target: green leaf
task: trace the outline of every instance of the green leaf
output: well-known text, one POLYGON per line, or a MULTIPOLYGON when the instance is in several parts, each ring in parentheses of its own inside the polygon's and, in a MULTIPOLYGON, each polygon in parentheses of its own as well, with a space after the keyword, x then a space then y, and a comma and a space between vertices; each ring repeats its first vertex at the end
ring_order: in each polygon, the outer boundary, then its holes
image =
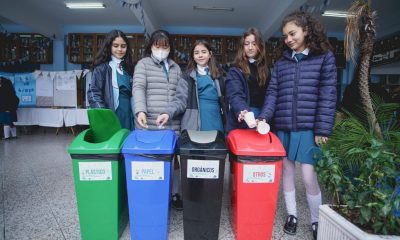
POLYGON ((353 201, 346 201, 346 203, 350 209, 353 209, 355 207, 356 203, 353 201))
POLYGON ((383 226, 383 222, 376 222, 372 224, 372 229, 373 227, 374 232, 378 232, 383 226))
POLYGON ((378 151, 374 151, 370 152, 370 156, 374 159, 378 158, 378 157, 381 153, 381 151, 377 150, 378 151))
POLYGON ((348 152, 347 150, 347 154, 351 155, 349 154, 363 153, 367 151, 365 149, 357 148, 351 148, 348 152))
POLYGON ((364 220, 367 222, 370 220, 371 216, 371 209, 367 207, 362 207, 361 210, 361 214, 364 220))
POLYGON ((383 215, 386 216, 391 212, 391 205, 389 204, 385 204, 387 205, 384 205, 381 209, 383 215))
POLYGON ((372 139, 371 144, 372 142, 372 147, 378 147, 382 146, 382 143, 375 139, 372 139))

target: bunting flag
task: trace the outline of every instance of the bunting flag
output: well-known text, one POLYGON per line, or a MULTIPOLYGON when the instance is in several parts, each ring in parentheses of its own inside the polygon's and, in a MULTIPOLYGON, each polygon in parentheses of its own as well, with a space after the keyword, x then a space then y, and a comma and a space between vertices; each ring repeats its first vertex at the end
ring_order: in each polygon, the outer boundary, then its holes
POLYGON ((143 7, 142 8, 141 0, 117 0, 123 8, 124 7, 128 7, 134 14, 139 20, 142 25, 144 29, 144 34, 147 39, 149 39, 152 32, 153 31, 149 31, 149 29, 147 25, 146 25, 143 7))
POLYGON ((330 4, 331 0, 320 0, 322 1, 318 4, 313 5, 309 5, 308 3, 303 4, 300 8, 301 11, 312 13, 318 13, 318 14, 322 12, 323 10, 324 9, 330 4))

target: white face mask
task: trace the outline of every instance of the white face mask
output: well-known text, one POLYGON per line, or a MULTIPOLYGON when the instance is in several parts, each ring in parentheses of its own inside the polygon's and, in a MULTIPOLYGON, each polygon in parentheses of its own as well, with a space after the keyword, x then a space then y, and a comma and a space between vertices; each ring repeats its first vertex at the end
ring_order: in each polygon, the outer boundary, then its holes
POLYGON ((159 62, 166 60, 168 56, 170 51, 169 50, 157 49, 152 49, 152 54, 154 57, 155 58, 159 61, 161 61, 159 62))

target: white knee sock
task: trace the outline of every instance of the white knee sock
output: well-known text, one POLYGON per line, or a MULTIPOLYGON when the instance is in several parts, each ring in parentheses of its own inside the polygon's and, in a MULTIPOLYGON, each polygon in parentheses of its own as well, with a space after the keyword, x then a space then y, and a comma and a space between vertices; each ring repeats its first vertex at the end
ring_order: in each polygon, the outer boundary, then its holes
POLYGON ((4 133, 4 138, 9 138, 10 136, 10 126, 8 125, 4 125, 3 129, 4 133))
POLYGON ((310 211, 311 217, 311 223, 318 222, 319 212, 319 206, 321 205, 322 201, 321 192, 320 192, 316 195, 311 195, 307 193, 307 199, 310 211))
POLYGON ((12 137, 16 137, 17 133, 16 132, 16 127, 14 126, 15 127, 10 127, 12 137))
POLYGON ((284 197, 286 205, 287 214, 289 215, 293 215, 293 216, 297 217, 296 199, 295 189, 294 191, 286 192, 284 190, 284 197))

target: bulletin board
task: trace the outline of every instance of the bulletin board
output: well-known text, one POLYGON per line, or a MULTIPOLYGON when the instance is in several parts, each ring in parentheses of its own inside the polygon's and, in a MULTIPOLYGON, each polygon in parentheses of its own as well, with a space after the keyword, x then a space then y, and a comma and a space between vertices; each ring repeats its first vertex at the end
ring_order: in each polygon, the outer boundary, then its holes
POLYGON ((74 70, 70 71, 55 72, 54 81, 54 106, 59 107, 77 107, 77 94, 76 77, 81 74, 82 70, 74 70))

